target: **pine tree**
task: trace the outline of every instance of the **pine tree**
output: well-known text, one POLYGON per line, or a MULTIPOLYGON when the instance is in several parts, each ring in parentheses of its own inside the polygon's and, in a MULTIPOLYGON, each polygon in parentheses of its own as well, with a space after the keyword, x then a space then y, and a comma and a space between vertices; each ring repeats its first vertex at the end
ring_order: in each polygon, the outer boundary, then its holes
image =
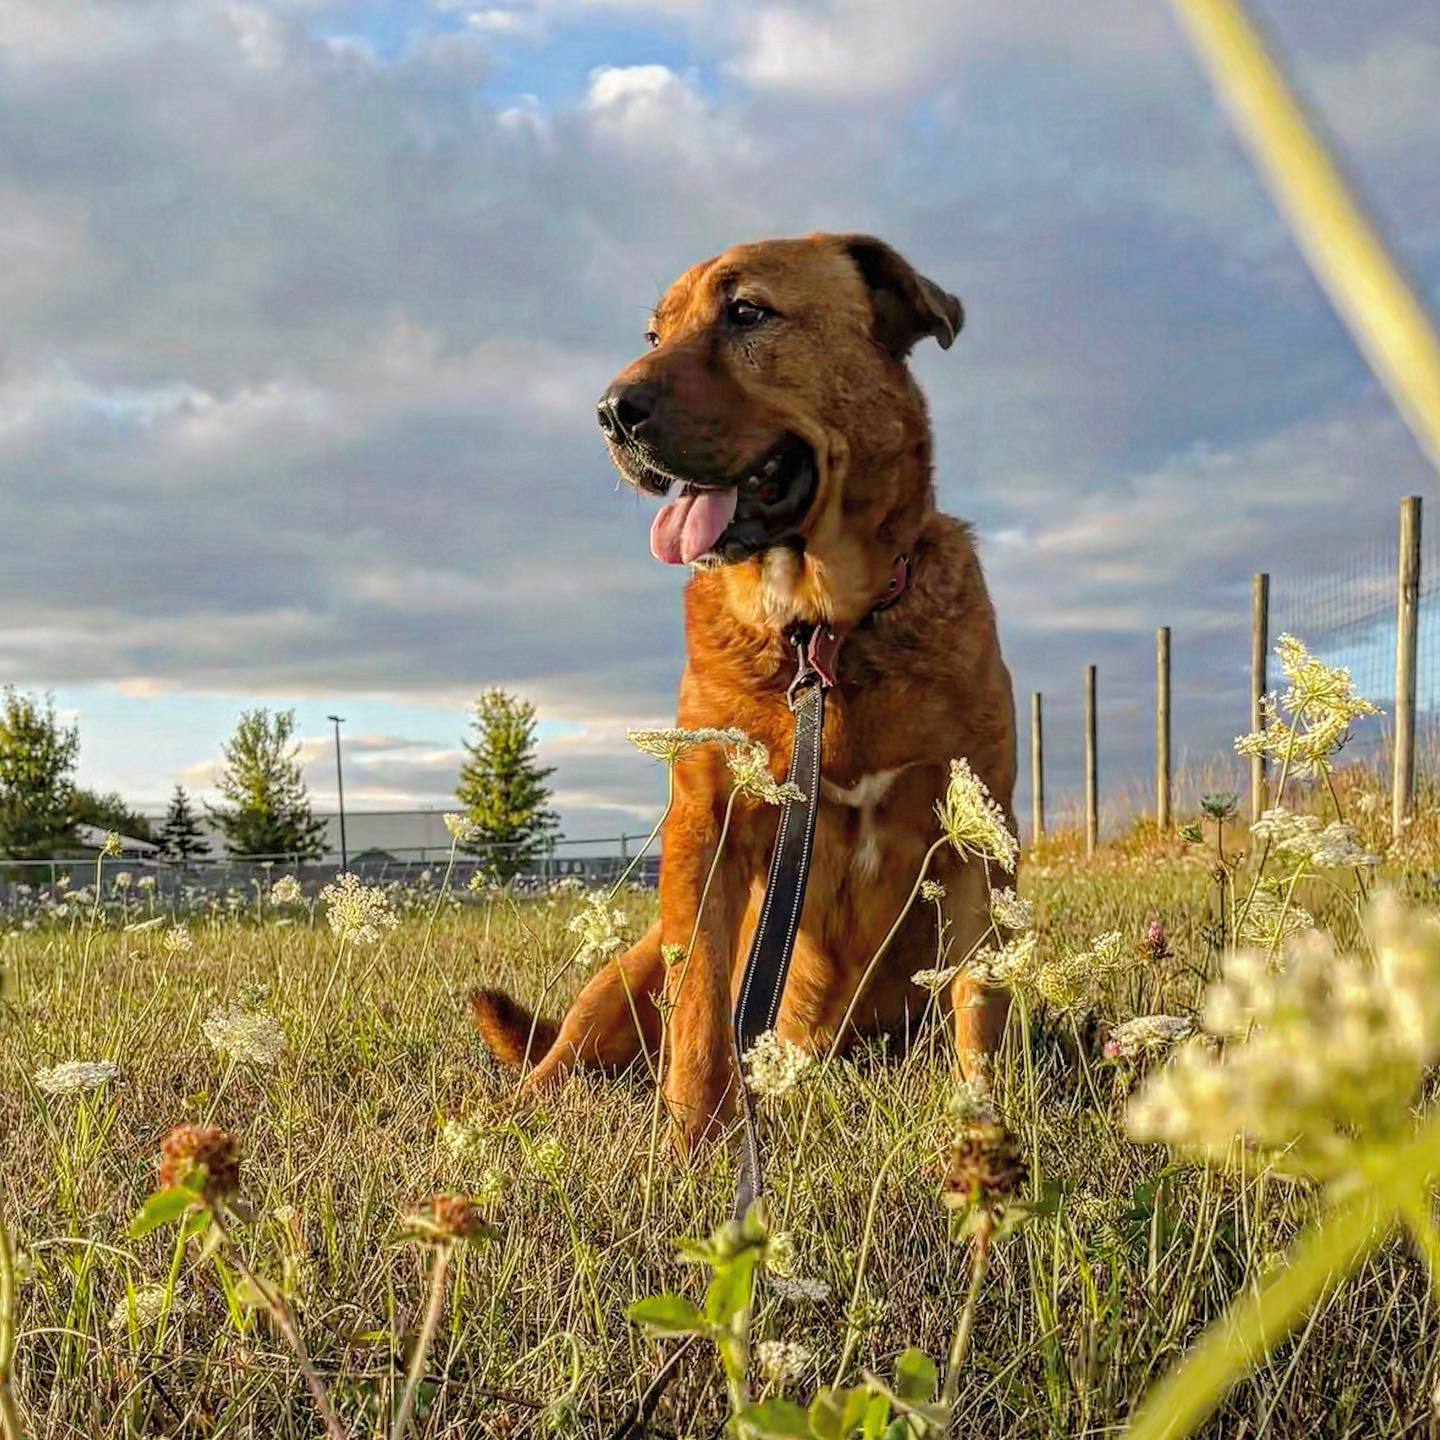
POLYGON ((44 858, 72 840, 73 773, 78 759, 79 739, 76 727, 63 728, 57 717, 52 696, 47 696, 43 708, 37 697, 7 686, 0 694, 0 853, 17 858, 44 858))
POLYGON ((535 753, 536 712, 533 705, 493 688, 476 699, 472 724, 476 738, 463 741, 468 757, 461 766, 457 796, 474 828, 474 837, 465 847, 486 854, 498 876, 507 882, 546 847, 558 824, 558 817, 548 805, 550 792, 546 782, 554 768, 539 766, 535 753))
POLYGON ((233 856, 279 856, 315 859, 322 853, 326 826, 313 816, 298 757, 299 743, 291 744, 295 723, 294 710, 272 713, 264 707, 242 713, 234 735, 223 747, 225 769, 218 786, 225 805, 206 808, 225 836, 227 850, 233 856))
POLYGON ((209 847, 202 830, 200 821, 183 786, 177 784, 158 836, 161 858, 184 863, 209 857, 209 847))

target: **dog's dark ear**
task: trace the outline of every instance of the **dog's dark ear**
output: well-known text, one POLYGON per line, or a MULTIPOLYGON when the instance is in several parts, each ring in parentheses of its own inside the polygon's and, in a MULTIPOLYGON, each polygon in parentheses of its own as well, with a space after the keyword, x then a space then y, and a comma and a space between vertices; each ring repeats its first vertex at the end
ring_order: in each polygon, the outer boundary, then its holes
POLYGON ((873 236, 849 235, 839 238, 856 265, 871 293, 874 338, 899 360, 907 357, 917 340, 932 335, 943 349, 949 349, 965 320, 959 299, 916 271, 896 250, 873 236))

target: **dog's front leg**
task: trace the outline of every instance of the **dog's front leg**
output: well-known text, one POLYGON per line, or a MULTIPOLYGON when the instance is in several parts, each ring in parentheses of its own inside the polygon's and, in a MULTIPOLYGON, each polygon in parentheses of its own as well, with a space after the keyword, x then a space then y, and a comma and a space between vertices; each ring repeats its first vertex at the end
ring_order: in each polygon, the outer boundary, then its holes
POLYGON ((671 1016, 665 1047, 664 1094, 682 1142, 687 1148, 722 1128, 736 1114, 738 1081, 732 1055, 731 970, 746 890, 744 870, 734 832, 717 858, 723 819, 709 793, 682 798, 666 827, 660 879, 663 943, 689 949, 689 954, 669 967, 665 987, 671 1016))

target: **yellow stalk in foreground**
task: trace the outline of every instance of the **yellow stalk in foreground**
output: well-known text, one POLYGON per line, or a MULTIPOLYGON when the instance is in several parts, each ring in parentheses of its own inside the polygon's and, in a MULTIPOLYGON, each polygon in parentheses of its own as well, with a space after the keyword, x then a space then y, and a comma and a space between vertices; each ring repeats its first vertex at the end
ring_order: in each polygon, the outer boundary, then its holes
POLYGON ((1239 0, 1174 0, 1175 8, 1208 71, 1315 274, 1432 462, 1440 469, 1440 343, 1432 321, 1307 120, 1304 111, 1239 0))

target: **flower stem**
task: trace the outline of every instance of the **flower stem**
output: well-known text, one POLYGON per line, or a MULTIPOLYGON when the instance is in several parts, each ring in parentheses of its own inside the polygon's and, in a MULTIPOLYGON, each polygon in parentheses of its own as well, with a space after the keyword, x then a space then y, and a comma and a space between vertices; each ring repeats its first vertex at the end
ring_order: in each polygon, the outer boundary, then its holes
POLYGON ((413 1414, 419 1383, 423 1375, 427 1356, 436 1334, 443 1309, 447 1276, 452 1250, 449 1244, 438 1247, 432 1270, 430 1292, 422 1328, 411 1357, 404 1390, 392 1434, 392 1440, 405 1440, 413 1414))
POLYGON ((950 1348, 940 1402, 947 1418, 947 1425, 953 1427, 953 1414, 958 1394, 961 1369, 973 1331, 979 1295, 989 1267, 990 1247, 994 1231, 994 1215, 988 1210, 982 1210, 979 1216, 971 1257, 969 1282, 965 1303, 958 1320, 950 1348))
POLYGON ((0 1434, 7 1440, 23 1440, 24 1432, 13 1392, 13 1361, 16 1335, 15 1318, 17 1291, 15 1258, 12 1241, 0 1209, 0 1434))

